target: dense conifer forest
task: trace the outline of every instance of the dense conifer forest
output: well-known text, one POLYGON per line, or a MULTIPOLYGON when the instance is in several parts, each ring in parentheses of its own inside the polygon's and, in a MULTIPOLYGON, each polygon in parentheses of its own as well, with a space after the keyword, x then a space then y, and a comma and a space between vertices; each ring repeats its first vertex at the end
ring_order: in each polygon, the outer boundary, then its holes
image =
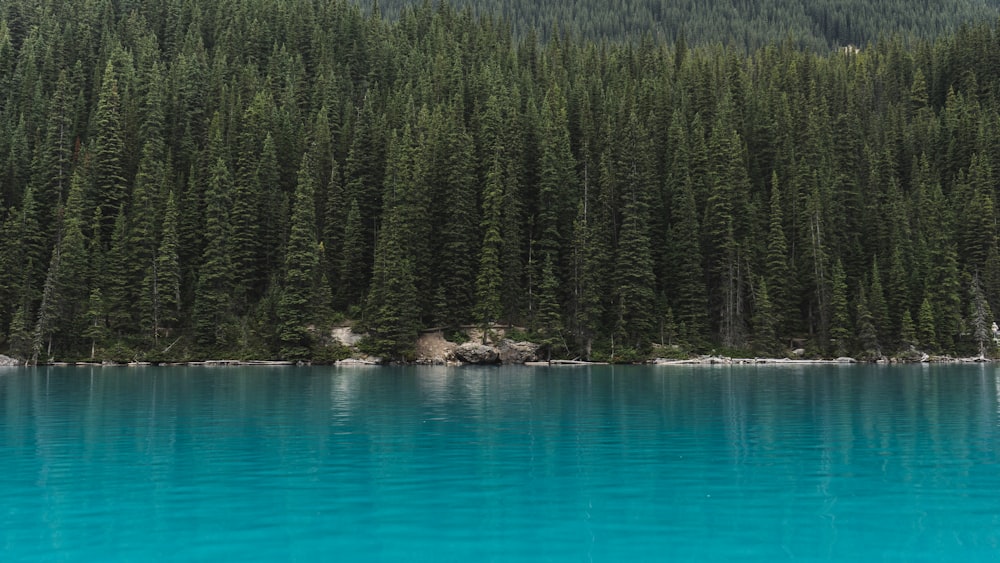
MULTIPOLYGON (((866 46, 874 41, 895 36, 902 38, 931 38, 956 29, 964 23, 995 21, 1000 15, 1000 0, 940 0, 936 1, 880 0, 718 0, 713 1, 675 0, 546 0, 453 0, 452 5, 471 8, 475 14, 493 16, 508 22, 517 38, 533 34, 548 39, 554 30, 593 40, 637 40, 646 34, 658 41, 674 42, 681 38, 697 46, 720 42, 748 52, 786 38, 802 48, 821 52, 849 45, 866 46)), ((369 10, 376 9, 388 18, 396 18, 414 0, 357 0, 369 10)))
POLYGON ((676 345, 682 350, 737 350, 781 355, 793 341, 816 354, 874 356, 916 349, 941 353, 975 353, 991 340, 992 313, 1000 304, 996 201, 1000 176, 1000 29, 991 24, 966 25, 933 40, 886 39, 853 51, 816 52, 782 39, 746 53, 743 45, 695 47, 683 39, 598 42, 555 33, 547 41, 513 34, 510 24, 427 3, 384 19, 344 0, 91 0, 84 2, 9 0, 0 7, 0 351, 35 359, 227 357, 329 360, 328 327, 350 319, 369 334, 362 347, 385 357, 405 358, 420 328, 495 323, 519 327, 558 356, 629 359, 676 345))

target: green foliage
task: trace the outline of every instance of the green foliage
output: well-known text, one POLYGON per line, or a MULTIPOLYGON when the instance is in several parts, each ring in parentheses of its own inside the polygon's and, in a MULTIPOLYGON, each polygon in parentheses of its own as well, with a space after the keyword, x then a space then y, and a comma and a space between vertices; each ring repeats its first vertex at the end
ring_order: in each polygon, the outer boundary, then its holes
POLYGON ((643 363, 650 359, 650 355, 631 347, 621 347, 614 350, 613 354, 606 354, 601 351, 594 353, 594 360, 599 361, 617 364, 632 364, 643 363))
POLYGON ((223 159, 218 158, 213 167, 206 196, 206 220, 205 235, 206 243, 201 262, 195 294, 194 313, 194 322, 198 343, 207 349, 211 349, 224 342, 222 326, 229 316, 232 291, 232 273, 228 242, 230 234, 229 212, 230 208, 230 177, 228 168, 223 159))
MULTIPOLYGON (((343 1, 239 1, 225 3, 226 19, 206 0, 191 0, 133 17, 134 3, 107 3, 84 35, 72 32, 78 14, 70 3, 18 11, 16 34, 0 16, 0 343, 26 357, 83 357, 121 345, 134 356, 189 357, 219 354, 326 361, 345 353, 316 337, 332 318, 354 318, 371 329, 367 349, 393 359, 406 358, 422 325, 525 325, 555 353, 572 357, 641 359, 654 342, 683 344, 691 352, 724 347, 777 354, 790 339, 809 341, 814 354, 876 354, 910 348, 939 353, 966 353, 978 348, 1000 302, 1000 247, 995 233, 1000 101, 1000 28, 972 24, 935 38, 967 15, 996 15, 995 7, 954 0, 933 11, 897 2, 749 2, 720 13, 713 4, 664 6, 509 2, 491 9, 506 25, 445 6, 401 10, 389 1, 385 21, 343 1), (651 23, 658 31, 639 41, 595 43, 592 38, 633 38, 651 23), (532 35, 524 30, 558 15, 561 23, 532 35), (857 52, 830 49, 849 42, 861 47, 857 52)), ((491 4, 476 0, 474 12, 489 13, 491 4)))
POLYGON ((650 187, 649 152, 644 128, 640 126, 637 115, 633 112, 629 114, 624 142, 614 149, 610 158, 610 183, 623 197, 618 250, 615 261, 615 332, 622 345, 641 349, 650 343, 655 326, 655 277, 651 248, 649 207, 650 187))
MULTIPOLYGON (((893 35, 929 36, 971 20, 986 21, 997 18, 997 5, 974 0, 954 0, 930 4, 915 4, 885 0, 810 1, 806 3, 793 0, 755 0, 737 3, 644 2, 629 0, 612 4, 595 0, 560 0, 541 3, 528 0, 456 0, 454 5, 471 7, 476 12, 502 15, 520 34, 537 33, 548 39, 552 33, 570 33, 595 40, 605 39, 638 41, 648 35, 667 43, 711 44, 715 42, 730 42, 738 49, 754 49, 783 40, 794 40, 796 44, 805 48, 824 50, 845 45, 864 45, 877 39, 893 35)), ((381 13, 389 17, 399 17, 414 4, 409 0, 378 0, 377 4, 381 13)), ((375 0, 361 0, 363 6, 374 6, 375 0)))
POLYGON ((542 268, 541 282, 539 286, 539 310, 536 320, 536 331, 539 337, 538 341, 545 349, 550 359, 554 351, 557 355, 565 345, 563 334, 563 322, 557 295, 558 289, 558 281, 556 277, 551 253, 546 253, 542 268))
POLYGON ((412 265, 403 248, 402 233, 397 214, 391 212, 385 219, 380 239, 377 247, 371 287, 365 306, 365 322, 369 335, 363 342, 361 349, 367 353, 391 360, 403 360, 410 355, 420 327, 418 299, 413 274, 412 265))
POLYGON ((935 333, 935 323, 933 307, 929 299, 925 298, 921 304, 918 317, 918 328, 917 339, 920 346, 927 351, 938 351, 938 345, 935 333))
POLYGON ((775 308, 769 294, 766 280, 761 280, 758 288, 753 319, 755 348, 766 354, 774 354, 781 348, 776 335, 777 325, 777 318, 775 314, 775 308))
POLYGON ((154 341, 158 341, 161 328, 175 327, 180 317, 180 306, 181 274, 178 251, 178 211, 173 192, 170 192, 167 199, 166 208, 161 229, 161 238, 152 269, 148 273, 144 284, 148 290, 143 294, 148 295, 149 309, 152 313, 151 324, 154 341))
POLYGON ((917 345, 918 343, 915 324, 909 310, 905 310, 903 314, 901 322, 900 341, 901 349, 905 351, 917 345))
POLYGON ((832 276, 831 304, 832 310, 832 318, 830 335, 833 353, 839 357, 847 353, 852 332, 847 298, 846 276, 841 262, 838 260, 834 265, 832 276))
POLYGON ((281 345, 280 356, 288 360, 306 360, 310 357, 311 339, 307 326, 314 319, 317 288, 315 286, 316 271, 319 265, 314 186, 312 163, 307 152, 303 157, 299 170, 291 221, 291 231, 286 248, 283 285, 284 289, 278 304, 277 314, 280 321, 279 334, 281 345))
POLYGON ((479 268, 476 280, 476 305, 474 313, 475 320, 485 327, 499 319, 502 313, 501 291, 503 286, 500 259, 502 248, 501 228, 503 199, 503 188, 500 177, 499 159, 494 157, 489 169, 483 195, 483 213, 482 228, 484 232, 479 259, 479 268))
POLYGON ((691 358, 692 354, 684 348, 678 345, 674 345, 672 346, 654 346, 653 350, 651 355, 656 358, 671 360, 683 360, 691 358))
POLYGON ((99 100, 95 116, 94 127, 96 131, 93 150, 95 191, 95 202, 101 214, 101 233, 103 240, 109 241, 115 220, 126 199, 127 185, 125 166, 126 151, 121 96, 113 62, 109 60, 104 71, 99 100))
POLYGON ((863 288, 859 292, 856 302, 855 327, 855 331, 857 343, 857 348, 863 358, 870 359, 874 359, 881 356, 881 349, 879 344, 878 337, 868 299, 863 288))
POLYGON ((352 199, 344 228, 343 243, 340 265, 340 279, 338 287, 338 303, 344 307, 350 307, 359 304, 363 295, 367 277, 365 260, 364 235, 360 207, 356 199, 352 199))
POLYGON ((310 356, 313 365, 318 365, 333 364, 338 361, 352 357, 353 352, 350 348, 337 343, 331 343, 317 342, 313 347, 310 356))
POLYGON ((466 342, 470 341, 469 335, 466 331, 462 330, 455 330, 445 334, 445 339, 450 342, 457 344, 462 344, 466 342))
POLYGON ((989 304, 982 289, 978 275, 973 275, 969 290, 969 311, 967 325, 978 348, 979 356, 985 356, 988 350, 993 347, 992 340, 993 336, 991 328, 994 318, 989 304))

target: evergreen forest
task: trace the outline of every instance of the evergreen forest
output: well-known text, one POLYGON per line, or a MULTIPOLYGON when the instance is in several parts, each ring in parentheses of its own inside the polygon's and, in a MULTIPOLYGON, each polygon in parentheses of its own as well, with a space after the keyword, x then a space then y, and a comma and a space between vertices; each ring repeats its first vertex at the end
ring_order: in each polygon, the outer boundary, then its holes
POLYGON ((509 21, 430 2, 400 10, 390 19, 346 0, 8 0, 0 6, 0 351, 31 360, 240 358, 326 361, 342 352, 329 343, 329 327, 350 321, 367 334, 361 348, 385 358, 406 359, 421 328, 508 325, 547 347, 554 357, 625 360, 670 352, 741 350, 774 355, 802 345, 811 355, 873 357, 903 353, 975 354, 991 348, 993 311, 1000 307, 1000 251, 997 238, 1000 140, 1000 30, 994 22, 963 25, 935 38, 889 38, 852 50, 814 50, 782 37, 747 50, 746 45, 658 39, 598 43, 577 32, 517 35, 509 21))
MULTIPOLYGON (((860 47, 894 36, 901 38, 932 38, 957 29, 962 23, 995 21, 1000 15, 1000 0, 943 0, 933 1, 881 0, 733 0, 698 1, 692 0, 547 0, 453 0, 455 6, 471 8, 475 14, 496 17, 509 23, 517 38, 534 34, 545 40, 561 31, 586 39, 615 41, 637 40, 647 35, 658 41, 674 42, 683 38, 691 44, 702 45, 721 43, 749 52, 777 41, 788 40, 802 48, 821 52, 850 45, 860 47)), ((397 18, 413 0, 358 0, 370 11, 378 11, 388 18, 397 18)))

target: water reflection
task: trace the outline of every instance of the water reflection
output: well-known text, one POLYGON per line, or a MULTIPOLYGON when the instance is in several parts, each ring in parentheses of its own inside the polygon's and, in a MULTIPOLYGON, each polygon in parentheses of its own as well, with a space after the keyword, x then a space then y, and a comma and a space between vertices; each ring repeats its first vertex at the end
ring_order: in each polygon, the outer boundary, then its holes
POLYGON ((532 537, 537 545, 564 546, 583 541, 595 557, 616 555, 631 537, 641 558, 704 559, 723 549, 736 558, 752 545, 775 557, 846 558, 857 548, 885 556, 888 537, 901 553, 943 553, 1000 543, 1000 477, 995 470, 1000 450, 1000 370, 991 366, 881 366, 606 368, 142 368, 38 368, 0 376, 0 466, 13 507, 0 515, 0 546, 31 538, 43 549, 82 539, 88 518, 111 519, 116 514, 150 523, 153 536, 180 527, 195 538, 214 524, 208 508, 224 505, 229 530, 275 520, 346 541, 351 537, 381 545, 378 534, 413 532, 463 545, 464 537, 504 547, 532 537), (185 524, 175 514, 193 514, 185 524))
POLYGON ((994 377, 995 395, 996 411, 998 424, 1000 424, 1000 369, 996 369, 994 377))

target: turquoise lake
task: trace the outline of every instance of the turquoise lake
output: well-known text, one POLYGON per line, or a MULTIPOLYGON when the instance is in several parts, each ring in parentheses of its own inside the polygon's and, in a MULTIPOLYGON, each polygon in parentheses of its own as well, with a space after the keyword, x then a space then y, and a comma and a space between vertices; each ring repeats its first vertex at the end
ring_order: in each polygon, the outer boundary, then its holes
POLYGON ((780 560, 995 561, 1000 559, 1000 367, 987 365, 844 366, 788 366, 407 368, 0 368, 0 560, 109 561, 171 560, 194 561, 769 561, 780 560))

